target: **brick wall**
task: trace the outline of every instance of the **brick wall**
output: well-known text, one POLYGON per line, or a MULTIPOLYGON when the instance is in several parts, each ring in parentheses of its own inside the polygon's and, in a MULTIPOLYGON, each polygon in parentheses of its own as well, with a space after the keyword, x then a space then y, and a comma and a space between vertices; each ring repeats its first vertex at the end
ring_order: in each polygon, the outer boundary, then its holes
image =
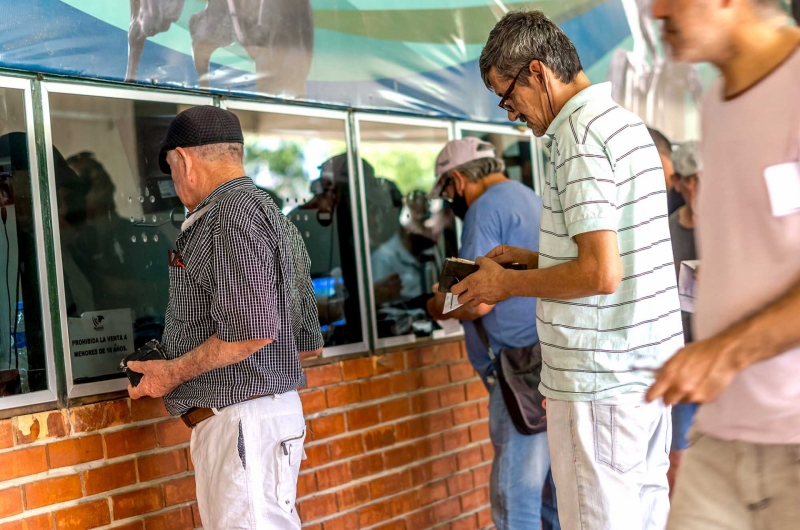
MULTIPOLYGON (((298 506, 306 530, 418 530, 436 527, 449 530, 483 529, 492 526, 488 504, 488 484, 492 449, 488 439, 488 403, 485 389, 470 366, 461 342, 451 342, 427 348, 326 364, 306 369, 310 385, 301 391, 309 431, 306 441, 307 460, 303 462, 298 488, 298 506)), ((201 526, 195 499, 193 470, 188 447, 189 431, 179 419, 169 418, 160 400, 118 400, 19 417, 0 422, 0 530, 17 530, 111 528, 123 530, 186 530, 201 526)))

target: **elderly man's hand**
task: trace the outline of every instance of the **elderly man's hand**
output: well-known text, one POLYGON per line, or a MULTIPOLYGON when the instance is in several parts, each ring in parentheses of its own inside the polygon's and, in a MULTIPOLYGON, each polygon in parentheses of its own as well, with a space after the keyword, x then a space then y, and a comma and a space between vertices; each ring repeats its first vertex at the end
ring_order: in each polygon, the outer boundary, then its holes
POLYGON ((469 304, 474 308, 482 303, 492 305, 511 297, 505 285, 506 274, 508 271, 491 259, 484 257, 478 257, 476 263, 481 268, 452 287, 451 292, 458 297, 458 301, 463 304, 469 304))
POLYGON ((153 360, 149 361, 131 361, 127 365, 130 370, 143 374, 139 384, 135 387, 128 385, 128 393, 132 399, 137 399, 141 397, 152 397, 156 398, 164 396, 176 388, 180 383, 175 370, 175 361, 161 360, 153 360))
POLYGON ((683 402, 706 403, 713 401, 725 390, 739 371, 743 368, 734 356, 734 349, 730 347, 730 341, 723 336, 718 336, 690 344, 678 351, 658 372, 657 379, 647 394, 647 400, 652 401, 662 397, 667 406, 683 402))

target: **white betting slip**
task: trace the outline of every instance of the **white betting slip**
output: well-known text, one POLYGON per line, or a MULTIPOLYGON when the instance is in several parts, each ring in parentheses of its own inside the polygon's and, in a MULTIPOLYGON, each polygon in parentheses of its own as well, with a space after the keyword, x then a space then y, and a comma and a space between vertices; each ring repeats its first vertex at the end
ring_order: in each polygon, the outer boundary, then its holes
POLYGON ((462 306, 464 304, 458 303, 458 297, 449 292, 446 295, 443 311, 444 315, 462 306))

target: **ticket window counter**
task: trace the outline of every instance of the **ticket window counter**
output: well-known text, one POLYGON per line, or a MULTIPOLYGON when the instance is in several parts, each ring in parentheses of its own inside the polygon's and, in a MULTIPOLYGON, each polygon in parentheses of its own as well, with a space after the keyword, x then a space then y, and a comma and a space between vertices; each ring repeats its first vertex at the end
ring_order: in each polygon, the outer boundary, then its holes
POLYGON ((238 116, 244 132, 245 169, 256 185, 270 194, 277 205, 299 231, 308 252, 320 326, 324 341, 323 358, 368 351, 367 320, 363 291, 363 275, 356 203, 358 195, 354 170, 347 140, 350 134, 346 112, 226 100, 222 104, 238 116))
POLYGON ((167 260, 168 250, 173 249, 185 213, 170 176, 161 172, 157 160, 161 142, 173 117, 190 106, 214 103, 208 98, 130 90, 44 83, 47 137, 51 200, 57 253, 60 257, 58 276, 68 397, 78 397, 125 389, 128 383, 119 367, 120 360, 150 340, 161 338, 169 292, 167 260))
POLYGON ((456 219, 446 200, 427 198, 436 180, 434 167, 437 155, 453 135, 449 122, 434 120, 398 118, 356 114, 357 137, 366 230, 368 237, 368 258, 369 280, 372 291, 372 311, 375 345, 379 348, 414 342, 421 339, 461 333, 461 326, 456 322, 438 323, 431 320, 426 311, 426 302, 430 297, 445 258, 457 255, 458 238, 456 219))
POLYGON ((49 304, 46 282, 44 242, 40 204, 39 171, 33 134, 33 121, 31 83, 28 79, 0 77, 0 333, 0 407, 10 408, 56 401, 56 381, 52 350, 49 304))

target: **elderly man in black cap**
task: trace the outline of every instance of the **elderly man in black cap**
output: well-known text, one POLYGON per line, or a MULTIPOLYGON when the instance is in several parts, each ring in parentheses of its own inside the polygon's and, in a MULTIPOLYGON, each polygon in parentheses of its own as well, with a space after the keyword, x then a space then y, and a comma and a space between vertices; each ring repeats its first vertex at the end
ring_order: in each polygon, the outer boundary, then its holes
POLYGON ((170 296, 162 347, 168 360, 129 363, 129 369, 145 374, 138 386, 128 388, 131 398, 163 396, 167 409, 192 427, 191 448, 196 474, 198 503, 205 528, 216 530, 239 529, 300 529, 300 520, 295 509, 296 485, 306 432, 301 403, 296 390, 306 382, 300 363, 301 357, 320 353, 322 346, 308 256, 299 233, 281 213, 267 193, 257 188, 243 169, 243 135, 236 115, 209 105, 184 111, 172 121, 160 152, 161 169, 172 176, 179 197, 189 211, 174 250, 169 253, 170 296))

